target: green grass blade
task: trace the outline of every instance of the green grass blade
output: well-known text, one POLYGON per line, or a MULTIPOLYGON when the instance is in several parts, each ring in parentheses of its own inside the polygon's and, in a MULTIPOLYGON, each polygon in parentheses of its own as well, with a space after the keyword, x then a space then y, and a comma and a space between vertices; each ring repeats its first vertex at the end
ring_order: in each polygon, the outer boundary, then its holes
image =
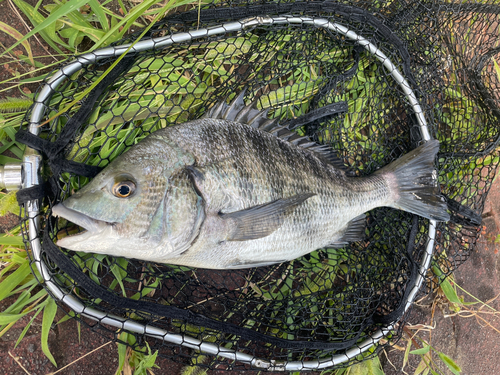
POLYGON ((381 367, 378 357, 373 358, 373 359, 362 362, 351 367, 349 374, 352 375, 385 375, 381 367))
POLYGON ((124 296, 126 296, 126 291, 125 287, 123 283, 123 279, 127 276, 126 268, 127 266, 125 265, 129 262, 126 259, 122 258, 117 260, 118 264, 116 263, 112 264, 110 268, 112 273, 115 277, 115 279, 118 283, 124 296))
POLYGON ((24 247, 24 243, 22 237, 18 236, 14 237, 15 236, 0 236, 0 245, 24 247))
MULTIPOLYGON (((123 37, 130 27, 136 24, 136 20, 154 5, 160 2, 162 0, 148 0, 150 1, 145 1, 139 4, 128 11, 127 15, 109 29, 102 39, 95 44, 89 51, 92 51, 106 45, 123 37), (122 30, 119 29, 123 26, 122 30)), ((163 8, 153 9, 160 15, 171 9, 182 6, 192 4, 203 4, 205 1, 195 0, 170 0, 163 8)), ((148 28, 157 21, 161 17, 157 17, 154 23, 153 21, 148 28)))
POLYGON ((430 351, 431 347, 432 346, 428 345, 422 348, 411 351, 410 350, 410 354, 417 355, 422 355, 426 354, 430 351))
POLYGON ((67 21, 62 20, 63 23, 69 26, 74 30, 80 31, 82 32, 94 42, 98 42, 106 34, 102 31, 94 28, 85 26, 77 24, 78 23, 71 23, 67 21))
POLYGON ((44 308, 39 308, 37 312, 34 315, 26 326, 21 333, 14 347, 15 349, 18 345, 22 340, 31 326, 33 322, 35 319, 43 309, 44 308))
POLYGON ((30 303, 32 303, 39 299, 40 299, 46 295, 47 293, 48 292, 44 289, 41 289, 41 290, 30 298, 27 302, 27 304, 30 303))
POLYGON ((440 287, 443 292, 448 300, 453 303, 457 304, 461 304, 461 302, 457 294, 455 289, 451 284, 448 278, 445 277, 445 276, 439 268, 438 266, 433 266, 432 268, 434 273, 438 278, 440 282, 440 287))
POLYGON ((88 1, 88 3, 96 16, 97 17, 102 28, 105 32, 109 31, 109 23, 105 13, 103 10, 103 7, 99 4, 97 0, 92 0, 88 1))
POLYGON ((7 297, 11 292, 13 290, 29 275, 31 271, 29 266, 29 262, 27 261, 23 264, 15 271, 3 280, 0 284, 0 301, 7 297))
POLYGON ((0 313, 0 325, 2 325, 9 324, 9 323, 17 321, 30 312, 25 312, 27 313, 15 314, 8 314, 0 313))
MULTIPOLYGON (((100 41, 97 42, 89 51, 89 52, 106 45, 116 40, 120 39, 136 20, 138 18, 148 9, 152 6, 161 1, 159 0, 150 0, 142 3, 131 9, 125 18, 124 18, 117 23, 111 28, 107 32, 100 41), (120 32, 120 27, 124 27, 120 32)), ((189 0, 193 2, 196 0, 189 0)))
POLYGON ((30 297, 31 297, 30 292, 33 288, 32 286, 29 290, 23 290, 15 302, 9 306, 1 313, 0 314, 20 314, 22 309, 27 305, 30 297))
MULTIPOLYGON (((2 22, 0 22, 0 31, 2 31, 6 33, 12 37, 13 38, 19 41, 23 39, 23 35, 17 31, 17 30, 6 24, 2 22)), ((27 52, 30 61, 33 66, 35 65, 35 64, 32 52, 30 45, 27 40, 23 40, 21 43, 27 52)))
MULTIPOLYGON (((42 31, 50 25, 54 23, 61 18, 69 13, 79 9, 82 6, 86 4, 87 0, 73 0, 67 2, 48 16, 44 21, 40 23, 20 40, 19 40, 6 50, 1 56, 10 51, 18 45, 26 40, 30 37, 42 31)), ((13 0, 19 7, 19 3, 25 3, 21 0, 13 0)))
MULTIPOLYGON (((35 27, 41 23, 46 19, 34 8, 22 0, 12 0, 18 8, 19 8, 35 27)), ((55 27, 53 31, 48 27, 39 31, 39 35, 55 50, 60 54, 64 54, 64 52, 60 49, 56 43, 66 46, 64 42, 58 38, 55 32, 55 27)), ((5 51, 1 56, 2 56, 9 51, 5 51)), ((14 49, 14 46, 10 47, 14 49)))
POLYGON ((443 353, 442 352, 438 352, 439 357, 446 365, 453 374, 458 375, 461 373, 461 368, 449 357, 443 353))
POLYGON ((49 298, 46 307, 45 305, 42 321, 41 343, 42 351, 53 364, 54 366, 58 366, 57 365, 54 358, 50 352, 48 345, 48 338, 51 326, 55 318, 57 310, 57 306, 54 300, 51 298, 49 298))
MULTIPOLYGON (((79 95, 76 96, 75 99, 64 108, 44 122, 47 123, 53 120, 62 114, 66 112, 83 98, 91 92, 111 71, 127 54, 131 50, 135 44, 139 42, 142 38, 153 26, 159 19, 161 19, 166 12, 174 6, 169 7, 170 1, 158 14, 152 23, 144 29, 134 42, 130 45, 126 51, 116 59, 106 71, 86 89, 79 95)), ((190 3, 193 3, 197 0, 182 0, 175 4, 175 6, 178 6, 190 3)), ((144 3, 147 4, 157 2, 160 0, 151 0, 150 2, 144 3)), ((177 0, 170 0, 173 1, 175 2, 177 0)))
MULTIPOLYGON (((19 214, 20 210, 20 208, 17 201, 16 192, 12 191, 4 195, 0 195, 0 215, 5 216, 8 212, 16 214, 19 214)), ((0 161, 1 163, 1 158, 0 161)))
MULTIPOLYGON (((116 371, 115 375, 117 375, 121 374, 125 364, 127 346, 123 344, 119 343, 118 344, 118 356, 119 354, 118 363, 118 367, 116 371)), ((123 342, 127 342, 127 338, 128 334, 126 332, 122 332, 119 336, 119 339, 125 341, 123 342)))
POLYGON ((20 161, 21 160, 17 159, 1 155, 0 156, 0 164, 4 165, 10 163, 19 163, 20 161))
POLYGON ((57 321, 56 325, 62 324, 63 323, 73 318, 75 318, 75 314, 71 311, 65 315, 58 321, 57 321))
MULTIPOLYGON (((73 23, 83 26, 88 27, 92 27, 92 26, 80 12, 81 11, 78 10, 70 12, 64 17, 68 19, 73 23)), ((53 0, 58 4, 49 12, 51 13, 56 11, 62 7, 63 5, 64 4, 57 0, 53 0)), ((59 19, 59 21, 63 21, 65 19, 59 19)))

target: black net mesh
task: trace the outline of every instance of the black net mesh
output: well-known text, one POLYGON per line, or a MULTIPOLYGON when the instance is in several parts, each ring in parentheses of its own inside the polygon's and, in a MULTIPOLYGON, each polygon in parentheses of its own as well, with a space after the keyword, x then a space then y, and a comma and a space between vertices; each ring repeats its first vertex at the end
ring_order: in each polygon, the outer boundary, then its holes
MULTIPOLYGON (((130 333, 127 343, 138 350, 147 343, 162 356, 188 364, 237 370, 261 367, 265 361, 298 362, 314 370, 324 360, 327 367, 344 366, 364 359, 395 340, 404 321, 405 306, 421 275, 431 287, 436 279, 426 272, 426 249, 429 238, 436 238, 432 267, 435 274, 447 275, 467 259, 477 241, 484 202, 498 164, 500 51, 498 27, 500 6, 427 1, 257 2, 230 2, 202 6, 202 10, 175 14, 154 26, 143 40, 152 40, 150 47, 130 54, 120 74, 105 81, 90 94, 95 100, 78 101, 62 116, 56 114, 92 85, 117 58, 110 53, 102 59, 97 51, 76 70, 63 74, 60 83, 49 80, 44 85, 55 92, 44 104, 43 126, 34 126, 43 145, 45 192, 49 195, 36 218, 30 221, 26 205, 22 222, 29 250, 43 243, 34 263, 46 262, 46 274, 61 291, 54 294, 68 312, 67 296, 87 307, 83 314, 72 314, 101 334, 114 339, 123 339, 113 322, 126 317, 147 327, 148 336, 129 323, 120 331, 130 333), (452 220, 431 227, 428 220, 395 209, 381 208, 368 213, 367 239, 340 249, 320 249, 304 257, 278 265, 233 271, 193 269, 62 250, 68 263, 63 266, 53 249, 55 237, 79 231, 75 225, 51 217, 51 208, 88 183, 95 170, 81 166, 105 167, 111 160, 155 130, 198 118, 219 101, 232 99, 246 87, 245 101, 255 101, 283 124, 339 102, 339 111, 296 124, 296 131, 333 148, 352 175, 368 175, 418 146, 423 140, 421 127, 407 93, 386 65, 389 60, 415 93, 432 136, 442 143, 436 164, 442 193, 447 199, 452 220), (226 24, 224 32, 208 34, 224 23, 248 20, 253 17, 276 17, 271 25, 255 23, 243 29, 226 24), (294 19, 290 16, 322 18, 338 26, 335 30, 294 19), (162 39, 173 35, 174 43, 162 47, 162 39), (380 342, 380 329, 392 328, 380 342), (38 232, 28 226, 39 219, 38 232), (237 360, 224 352, 241 352, 237 360), (368 40, 379 52, 365 47, 368 40), (72 125, 72 132, 64 133, 67 123, 72 125), (200 348, 198 339, 210 345, 200 348)), ((118 45, 135 41, 136 34, 118 45)))

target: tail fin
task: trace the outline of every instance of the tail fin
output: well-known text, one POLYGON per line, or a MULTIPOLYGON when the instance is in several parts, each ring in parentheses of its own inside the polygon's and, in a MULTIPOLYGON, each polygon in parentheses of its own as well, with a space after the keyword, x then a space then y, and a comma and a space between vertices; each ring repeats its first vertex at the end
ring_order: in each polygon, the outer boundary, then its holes
POLYGON ((434 168, 434 160, 439 148, 439 142, 436 140, 431 140, 405 155, 387 166, 376 172, 377 175, 383 175, 389 183, 392 192, 395 200, 391 207, 397 208, 406 211, 431 219, 439 221, 448 221, 450 217, 447 211, 447 205, 444 199, 440 194, 437 184, 437 177, 434 168))

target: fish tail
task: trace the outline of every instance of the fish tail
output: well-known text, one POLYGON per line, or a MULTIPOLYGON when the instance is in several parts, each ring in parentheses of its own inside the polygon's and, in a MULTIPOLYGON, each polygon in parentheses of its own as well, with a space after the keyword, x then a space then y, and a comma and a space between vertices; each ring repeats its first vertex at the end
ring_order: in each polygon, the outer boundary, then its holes
POLYGON ((392 193, 393 203, 389 206, 419 215, 420 216, 438 221, 448 221, 450 217, 447 211, 447 205, 443 197, 437 184, 437 176, 434 166, 435 157, 439 149, 439 141, 435 140, 430 140, 387 166, 376 172, 377 175, 383 175, 390 187, 392 193))

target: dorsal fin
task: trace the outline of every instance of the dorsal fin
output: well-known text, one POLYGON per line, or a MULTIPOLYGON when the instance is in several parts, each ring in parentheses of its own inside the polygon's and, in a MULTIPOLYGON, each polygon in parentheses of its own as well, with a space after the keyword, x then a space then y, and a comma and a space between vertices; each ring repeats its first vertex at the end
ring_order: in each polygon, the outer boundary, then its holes
POLYGON ((270 133, 281 139, 307 150, 313 153, 321 159, 341 170, 347 170, 343 163, 329 146, 319 144, 310 140, 308 136, 302 136, 288 129, 290 122, 283 124, 279 124, 277 119, 268 119, 268 114, 269 108, 260 110, 255 107, 255 101, 245 106, 244 96, 246 92, 246 88, 228 105, 224 100, 212 107, 202 118, 222 119, 246 124, 256 129, 270 133))
POLYGON ((267 116, 269 109, 260 110, 254 107, 255 102, 250 103, 249 105, 245 105, 244 96, 246 92, 245 88, 229 105, 223 100, 210 109, 202 118, 221 119, 242 123, 253 127, 254 128, 260 128, 264 126, 268 126, 276 121, 268 118, 267 116))

